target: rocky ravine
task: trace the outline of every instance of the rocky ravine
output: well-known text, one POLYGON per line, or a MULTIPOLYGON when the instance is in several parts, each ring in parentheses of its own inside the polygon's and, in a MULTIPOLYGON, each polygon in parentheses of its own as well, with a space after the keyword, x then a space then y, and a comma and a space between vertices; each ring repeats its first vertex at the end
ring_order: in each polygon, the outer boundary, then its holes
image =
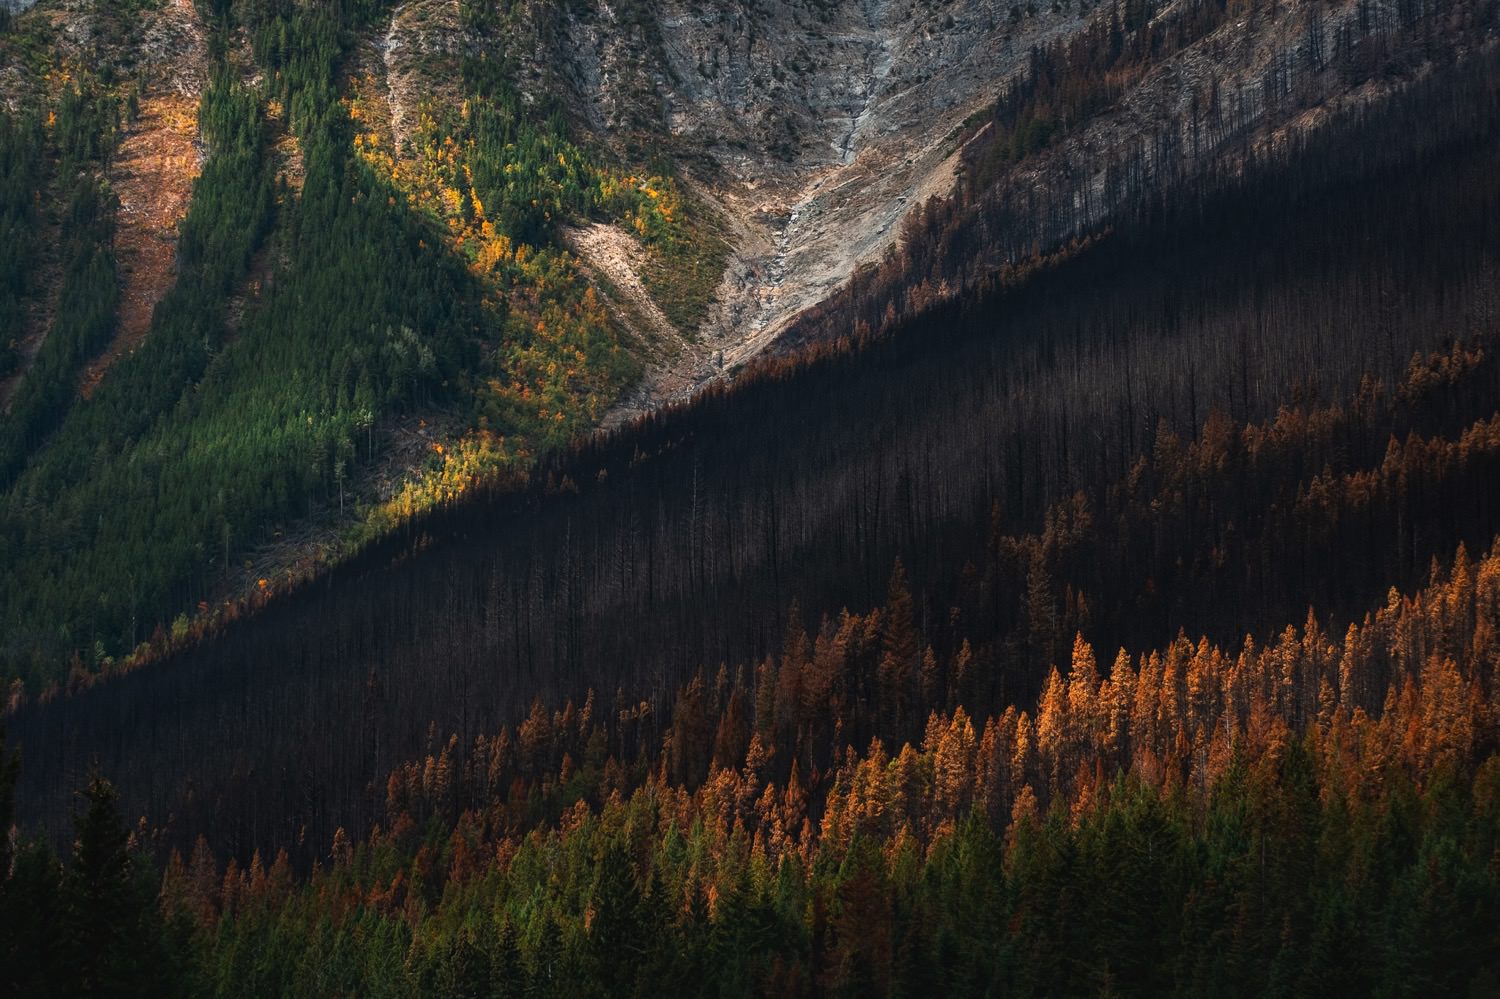
MULTIPOLYGON (((1077 14, 1045 11, 1013 23, 1008 5, 988 0, 927 4, 888 0, 716 0, 707 4, 667 0, 650 5, 649 21, 621 0, 535 28, 543 43, 532 73, 539 87, 559 86, 570 96, 581 116, 604 142, 649 146, 651 134, 666 135, 696 194, 725 217, 733 250, 710 318, 676 357, 650 362, 644 383, 611 414, 609 424, 688 396, 704 382, 729 373, 769 345, 797 314, 824 299, 864 263, 879 258, 899 235, 901 219, 910 208, 952 188, 959 126, 974 111, 992 102, 1036 42, 1075 30, 1085 22, 1077 14)), ((587 261, 590 246, 577 245, 587 261)))

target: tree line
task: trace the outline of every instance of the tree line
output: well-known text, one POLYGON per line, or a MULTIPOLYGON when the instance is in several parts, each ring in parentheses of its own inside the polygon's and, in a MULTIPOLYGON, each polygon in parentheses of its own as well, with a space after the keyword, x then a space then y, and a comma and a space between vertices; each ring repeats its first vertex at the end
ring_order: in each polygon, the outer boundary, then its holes
POLYGON ((204 95, 200 119, 214 153, 196 185, 179 245, 180 279, 157 309, 145 345, 113 368, 95 396, 82 402, 0 504, 0 549, 19 572, 8 574, 0 598, 6 616, 8 672, 33 679, 58 675, 73 657, 93 670, 134 648, 160 620, 205 594, 229 570, 225 561, 269 522, 295 514, 336 487, 337 467, 357 460, 355 443, 378 416, 432 396, 468 362, 475 320, 461 270, 424 242, 424 229, 395 205, 390 188, 354 159, 349 128, 331 79, 344 39, 337 24, 309 13, 292 51, 262 50, 273 73, 265 87, 284 98, 308 168, 301 197, 293 199, 274 181, 261 96, 223 71, 204 95), (234 338, 225 326, 225 302, 238 288, 278 214, 277 252, 288 261, 234 338))
POLYGON ((35 195, 44 174, 43 138, 40 118, 34 114, 20 115, 0 114, 0 342, 0 379, 10 376, 20 365, 19 340, 25 315, 23 304, 31 286, 35 232, 38 214, 35 195))
MULTIPOLYGON (((61 420, 76 396, 78 382, 86 362, 106 346, 114 334, 119 288, 113 242, 115 199, 105 179, 120 131, 122 110, 115 96, 92 79, 85 79, 64 87, 52 117, 50 140, 29 154, 38 160, 47 152, 55 153, 61 210, 62 270, 55 313, 33 360, 21 376, 0 429, 0 489, 11 485, 26 461, 61 420)), ((29 176, 34 185, 28 200, 35 202, 42 183, 39 169, 29 176)), ((20 313, 17 302, 11 316, 18 334, 20 313)), ((28 134, 33 141, 41 141, 42 133, 35 129, 28 134)), ((34 207, 27 221, 34 228, 37 222, 34 207)), ((27 248, 33 240, 23 237, 19 248, 27 248)))
MULTIPOLYGON (((1488 994, 1498 986, 1496 633, 1500 626, 1500 358, 1495 354, 1497 137, 1491 117, 1498 63, 1484 54, 1288 141, 1279 154, 1138 211, 1112 230, 1004 269, 885 328, 763 364, 729 387, 543 462, 523 488, 474 492, 417 520, 314 583, 187 642, 159 632, 131 671, 102 662, 36 697, 14 686, 7 723, 21 766, 0 750, 0 828, 19 815, 20 848, 0 854, 1 973, 13 991, 72 994, 930 994, 1488 994)), ((373 225, 382 216, 357 156, 316 132, 351 127, 332 106, 300 102, 309 187, 287 224, 373 225)), ((320 90, 323 61, 277 57, 320 90)), ((337 52, 337 27, 284 36, 337 52)), ((271 299, 279 319, 295 323, 301 299, 271 299)), ((307 262, 333 266, 310 229, 307 262)), ((297 351, 258 327, 267 350, 297 351)))

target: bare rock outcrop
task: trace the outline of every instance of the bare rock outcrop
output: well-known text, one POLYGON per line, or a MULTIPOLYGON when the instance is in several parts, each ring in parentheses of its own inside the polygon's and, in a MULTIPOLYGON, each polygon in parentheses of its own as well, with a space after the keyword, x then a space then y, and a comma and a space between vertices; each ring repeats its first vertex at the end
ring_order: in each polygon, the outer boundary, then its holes
POLYGON ((696 336, 702 348, 682 353, 671 372, 648 372, 648 383, 673 387, 669 393, 639 392, 626 403, 627 412, 680 398, 701 382, 725 374, 769 345, 796 315, 827 297, 861 265, 882 256, 899 235, 901 219, 913 206, 951 189, 961 124, 993 101, 1036 43, 1075 31, 1086 21, 1073 5, 1012 17, 1010 5, 988 0, 931 4, 884 0, 802 0, 627 3, 622 0, 568 13, 536 4, 515 49, 535 53, 522 75, 536 93, 564 93, 584 125, 606 143, 636 157, 666 146, 696 195, 728 220, 732 253, 713 309, 696 336))

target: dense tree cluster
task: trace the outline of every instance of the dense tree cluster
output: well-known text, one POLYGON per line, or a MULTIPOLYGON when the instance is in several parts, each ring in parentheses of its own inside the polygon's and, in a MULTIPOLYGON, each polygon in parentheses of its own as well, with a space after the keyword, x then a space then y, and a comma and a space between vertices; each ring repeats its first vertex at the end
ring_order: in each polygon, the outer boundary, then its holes
POLYGON ((167 861, 156 912, 107 785, 94 781, 66 876, 42 845, 25 845, 0 893, 0 916, 48 910, 97 948, 76 964, 22 932, 8 969, 23 987, 73 974, 86 995, 94 975, 122 976, 134 994, 171 986, 202 994, 386 995, 863 994, 987 994, 1252 995, 1332 990, 1341 994, 1483 994, 1499 983, 1500 883, 1491 861, 1500 843, 1496 642, 1500 632, 1500 550, 1474 563, 1462 550, 1414 596, 1392 596, 1338 639, 1314 616, 1263 646, 1249 640, 1236 650, 1185 640, 1133 657, 1121 650, 1106 670, 1080 636, 1033 706, 977 719, 956 703, 975 665, 967 643, 946 663, 918 649, 904 573, 897 564, 884 605, 805 634, 796 613, 780 650, 753 677, 696 677, 680 690, 657 737, 647 704, 603 710, 593 697, 551 713, 537 703, 521 725, 397 768, 385 783, 385 819, 358 843, 341 829, 304 879, 285 853, 221 865, 205 839, 167 861), (847 741, 846 716, 883 711, 858 691, 895 682, 932 704, 921 740, 888 751, 878 735, 861 751, 847 741))
POLYGON ((19 342, 24 314, 22 302, 29 285, 34 260, 37 213, 36 193, 44 180, 44 140, 40 120, 33 114, 18 116, 7 114, 0 117, 0 380, 13 373, 20 363, 19 342))
MULTIPOLYGON (((103 177, 117 141, 121 110, 113 96, 92 82, 79 82, 64 88, 49 132, 57 154, 62 204, 62 278, 51 326, 17 387, 0 430, 0 489, 10 486, 24 462, 62 418, 74 400, 84 364, 108 343, 114 332, 118 295, 116 262, 113 250, 115 199, 103 177)), ((11 319, 18 324, 19 310, 13 308, 11 319)), ((31 244, 23 238, 21 249, 31 244)))
MULTIPOLYGON (((562 248, 558 231, 562 222, 599 213, 608 178, 566 134, 556 115, 539 121, 511 90, 503 73, 488 61, 467 60, 463 80, 471 96, 448 113, 422 111, 404 150, 387 148, 394 140, 371 130, 354 137, 361 155, 380 175, 388 175, 419 209, 431 215, 447 232, 447 240, 497 307, 485 360, 476 373, 475 425, 523 438, 533 448, 557 448, 593 426, 636 370, 602 301, 592 289, 576 260, 562 248)), ((671 219, 674 208, 632 186, 615 197, 626 204, 641 200, 657 209, 651 217, 671 219)), ((364 93, 350 107, 356 122, 366 117, 364 93)))
MULTIPOLYGON (((1490 861, 1498 844, 1494 643, 1500 616, 1500 556, 1473 563, 1462 554, 1413 598, 1396 597, 1334 641, 1314 618, 1268 645, 1231 651, 1185 641, 1132 659, 1122 650, 1102 679, 1093 648, 1078 639, 1065 675, 1054 669, 1033 716, 1014 707, 980 722, 959 708, 929 714, 921 743, 844 751, 822 776, 782 725, 779 671, 817 682, 821 657, 833 656, 833 684, 855 686, 870 662, 859 646, 869 638, 888 655, 902 638, 854 618, 821 633, 815 655, 796 626, 755 694, 738 682, 695 680, 680 692, 657 755, 644 743, 634 761, 610 754, 639 735, 640 717, 584 705, 549 714, 537 706, 516 732, 479 740, 461 762, 453 747, 391 774, 385 822, 361 845, 340 834, 305 888, 292 888, 285 858, 219 874, 200 846, 192 867, 173 857, 162 894, 170 910, 197 913, 214 944, 207 971, 221 995, 249 991, 472 994, 788 994, 986 994, 1253 995, 1331 990, 1340 994, 1481 994, 1497 985, 1500 886, 1490 861), (1383 694, 1370 677, 1383 671, 1393 678, 1383 694)), ((901 618, 901 578, 871 619, 901 618)))
POLYGON ((522 438, 532 449, 557 449, 596 426, 606 407, 639 370, 578 260, 566 249, 563 226, 591 221, 612 222, 633 233, 641 243, 644 281, 663 311, 688 334, 704 316, 723 268, 724 246, 687 205, 673 177, 625 168, 573 139, 561 103, 551 96, 521 95, 514 81, 516 57, 510 50, 515 10, 467 8, 465 50, 451 69, 462 87, 463 101, 421 103, 406 136, 386 134, 378 107, 385 99, 371 78, 353 82, 349 113, 363 126, 355 141, 363 158, 405 192, 411 203, 445 227, 448 242, 504 313, 475 386, 475 424, 522 438))
MULTIPOLYGON (((190 994, 193 962, 189 949, 193 926, 185 919, 170 920, 159 905, 159 884, 153 863, 142 854, 119 812, 118 795, 109 782, 95 775, 79 795, 80 809, 74 817, 74 838, 69 863, 65 869, 47 845, 32 841, 15 848, 9 837, 0 837, 0 987, 9 995, 31 997, 106 996, 169 996, 190 994)), ((0 823, 10 827, 14 781, 19 759, 6 753, 0 739, 0 823)))
MULTIPOLYGON (((369 145, 344 71, 351 34, 377 9, 356 3, 313 14, 279 2, 205 5, 219 63, 243 28, 266 78, 255 94, 220 71, 200 110, 211 155, 183 229, 179 282, 159 308, 146 348, 113 368, 101 393, 75 401, 76 370, 114 329, 108 249, 80 256, 55 327, 0 432, 0 481, 15 480, 0 501, 0 555, 22 568, 0 592, 6 629, 0 664, 34 691, 151 654, 141 643, 187 629, 195 607, 203 628, 239 609, 217 607, 243 553, 287 523, 336 505, 378 451, 379 430, 394 414, 435 404, 461 411, 477 432, 435 452, 412 480, 363 507, 334 552, 357 547, 485 480, 509 489, 537 455, 588 428, 635 370, 603 306, 555 238, 560 220, 598 218, 635 225, 652 259, 647 281, 673 319, 692 325, 723 254, 668 179, 628 172, 571 141, 557 109, 520 100, 499 38, 512 11, 469 9, 457 75, 469 99, 450 113, 422 116, 409 151, 369 145), (311 173, 303 195, 275 187, 268 107, 283 108, 311 173), (232 337, 222 318, 259 252, 274 273, 271 293, 232 337), (158 502, 157 478, 172 482, 174 499, 144 524, 141 511, 158 502), (311 247, 296 234, 317 230, 331 241, 311 247), (388 287, 389 295, 349 295, 348 288, 388 287)), ((1254 114, 1215 92, 1195 93, 1191 111, 1151 145, 1108 155, 1108 169, 1061 180, 1042 154, 1153 65, 1257 7, 1210 2, 1160 13, 1132 4, 1099 14, 1077 39, 1038 50, 971 146, 960 196, 912 214, 900 254, 856 280, 787 339, 796 343, 832 330, 861 337, 915 315, 929 331, 988 323, 992 290, 1028 281, 1044 252, 1077 253, 1075 238, 1128 218, 1087 255, 1101 273, 1206 217, 1222 227, 1259 226, 1264 203, 1289 205, 1254 253, 1226 255, 1221 271, 1195 265, 1202 294, 1164 279, 1188 254, 1164 252, 1162 276, 1143 279, 1123 314, 1074 298, 1076 345, 1146 308, 1166 316, 1158 331, 1219 321, 1201 302, 1243 310, 1256 292, 1225 278, 1239 269, 1287 268, 1278 251, 1295 229, 1328 283, 1341 282, 1383 335, 1387 377, 1408 353, 1364 296, 1398 297, 1396 308, 1429 313, 1428 328, 1469 324, 1428 281, 1439 270, 1473 279, 1475 227, 1434 254, 1405 237, 1454 205, 1434 193, 1480 184, 1491 163, 1467 144, 1488 141, 1496 74, 1492 53, 1406 85, 1372 114, 1351 114, 1250 155, 1254 114), (1403 213, 1370 212, 1392 170, 1445 170, 1428 197, 1399 200, 1403 213), (1018 158, 1042 166, 1042 188, 1018 189, 1018 158), (1331 217, 1322 248, 1309 217, 1331 217), (1330 247, 1355 243, 1362 253, 1329 258, 1330 247), (1380 276, 1416 270, 1423 280, 1391 282, 1380 276), (1240 287, 1240 302, 1223 304, 1222 287, 1240 287), (1339 190, 1342 214, 1322 203, 1339 190)), ((1238 419, 1258 415, 1247 373, 1259 360, 1244 322, 1231 339, 1239 357, 1190 358, 1160 406, 1132 374, 1162 351, 1112 334, 1128 370, 1117 412, 1100 427, 1083 407, 1056 419, 1070 446, 1035 454, 1035 476, 1007 460, 1007 512, 1034 516, 1101 451, 1128 462, 1161 410, 1196 429, 1212 398, 1238 419)), ((1309 19, 1295 50, 1328 49, 1296 77, 1303 98, 1416 64, 1434 20, 1466 40, 1488 31, 1494 4, 1463 2, 1391 13, 1381 8, 1316 28, 1309 19)), ((114 114, 111 96, 71 88, 61 99, 57 147, 106 160, 113 126, 77 127, 84 111, 114 114)), ((1284 282, 1270 312, 1289 323, 1327 290, 1284 282)), ((1352 357, 1369 336, 1353 326, 1319 330, 1324 355, 1352 357)), ((1067 328, 1038 291, 1029 298, 1053 331, 1067 328)), ((1330 325, 1347 310, 1330 303, 1319 310, 1330 325)), ((1046 365, 1050 344, 1026 361, 1046 365)))
MULTIPOLYGON (((157 505, 153 467, 144 467, 133 457, 150 453, 162 462, 163 421, 183 417, 178 404, 221 346, 223 302, 240 281, 269 225, 273 202, 273 186, 255 99, 240 83, 221 73, 205 91, 199 115, 203 136, 213 152, 194 186, 193 206, 182 225, 178 251, 179 279, 156 309, 151 334, 141 348, 120 360, 92 398, 76 401, 76 362, 55 392, 68 416, 0 502, 0 549, 14 569, 0 585, 6 607, 7 640, 0 652, 13 676, 46 669, 62 648, 100 659, 117 652, 140 620, 154 615, 149 606, 178 544, 194 542, 181 536, 182 520, 157 505), (88 536, 135 544, 135 551, 106 556, 106 541, 93 554, 106 557, 82 567, 57 539, 88 536), (177 541, 154 548, 140 531, 154 526, 177 541), (44 626, 21 609, 46 607, 44 626), (155 429, 158 443, 140 451, 155 429)), ((83 295, 69 306, 69 285, 65 282, 59 320, 93 300, 83 295)), ((114 306, 89 313, 112 332, 114 306)), ((44 344, 43 353, 67 343, 53 332, 44 344)), ((112 268, 106 295, 112 304, 116 293, 112 268)), ((22 424, 10 419, 5 430, 18 434, 22 424)))
POLYGON ((266 52, 279 73, 267 85, 285 96, 308 166, 301 198, 284 201, 277 251, 289 259, 284 274, 235 338, 228 338, 223 309, 268 229, 275 202, 259 98, 225 74, 205 93, 200 119, 215 154, 198 182, 178 253, 183 276, 158 308, 146 346, 118 364, 93 398, 77 403, 71 418, 5 499, 0 537, 8 562, 27 571, 7 575, 3 597, 12 670, 46 676, 69 648, 99 662, 134 647, 154 623, 203 592, 228 555, 269 521, 305 510, 313 496, 328 496, 360 454, 356 446, 381 413, 439 394, 473 349, 463 273, 423 246, 422 229, 393 204, 390 188, 353 157, 349 127, 329 82, 338 47, 336 26, 309 15, 291 50, 266 52))
MULTIPOLYGON (((258 90, 221 73, 203 100, 210 156, 183 233, 182 280, 159 308, 151 339, 70 413, 0 501, 0 562, 40 567, 0 579, 8 661, 39 682, 54 675, 27 648, 82 649, 67 684, 13 684, 5 709, 21 764, 0 749, 0 828, 21 827, 0 849, 0 987, 23 993, 385 995, 1488 994, 1500 989, 1500 407, 1500 280, 1491 243, 1500 226, 1500 58, 1491 47, 1178 186, 1171 198, 1124 166, 1106 209, 1004 206, 1007 163, 1038 155, 1152 57, 1256 6, 1125 7, 1070 49, 1042 52, 993 120, 995 187, 916 214, 906 249, 820 316, 848 334, 537 465, 416 515, 300 591, 145 638, 142 627, 199 594, 253 530, 333 496, 390 413, 472 393, 466 372, 516 375, 523 390, 566 392, 532 368, 604 342, 494 327, 594 320, 566 256, 544 243, 559 214, 638 219, 656 186, 622 179, 480 74, 467 113, 420 121, 411 158, 388 156, 338 87, 358 4, 316 9, 275 1, 206 8, 222 44, 238 23, 267 73, 258 90), (222 312, 264 245, 287 261, 233 335, 222 312), (265 108, 278 103, 306 166, 300 196, 276 180, 265 108)), ((1313 78, 1375 45, 1412 53, 1431 17, 1484 14, 1458 3, 1305 31, 1313 78)), ((506 466, 513 455, 487 436, 444 468, 506 466)), ((507 12, 465 3, 464 22, 478 32, 507 12)))

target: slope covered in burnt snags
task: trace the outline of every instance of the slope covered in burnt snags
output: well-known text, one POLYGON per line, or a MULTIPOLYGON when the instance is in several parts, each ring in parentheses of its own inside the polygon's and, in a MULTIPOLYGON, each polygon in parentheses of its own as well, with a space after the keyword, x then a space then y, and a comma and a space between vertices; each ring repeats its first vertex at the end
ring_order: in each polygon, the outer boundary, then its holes
POLYGON ((761 370, 738 385, 584 447, 543 475, 530 493, 471 501, 436 514, 330 577, 195 648, 15 714, 8 724, 25 751, 23 809, 60 833, 72 788, 95 760, 125 788, 127 806, 177 843, 211 827, 219 849, 322 849, 338 826, 361 830, 381 813, 386 773, 451 732, 467 739, 517 719, 536 696, 552 701, 593 689, 619 709, 665 694, 697 668, 749 667, 778 647, 792 601, 814 614, 879 604, 898 554, 912 582, 919 629, 936 637, 954 612, 979 617, 985 668, 1009 702, 1029 698, 1075 627, 1101 647, 1162 645, 1182 629, 1228 642, 1302 618, 1309 603, 1332 615, 1359 615, 1393 585, 1411 588, 1460 541, 1482 550, 1498 527, 1493 460, 1485 436, 1461 436, 1495 413, 1494 308, 1500 285, 1491 239, 1500 215, 1492 180, 1500 166, 1500 60, 1490 54, 1432 74, 1376 107, 1311 128, 1244 172, 1201 180, 1168 205, 1145 196, 1111 234, 1017 268, 876 341, 761 370), (1225 437, 1224 420, 1264 425, 1248 437, 1225 437), (972 579, 972 594, 952 590, 955 577, 972 579))

